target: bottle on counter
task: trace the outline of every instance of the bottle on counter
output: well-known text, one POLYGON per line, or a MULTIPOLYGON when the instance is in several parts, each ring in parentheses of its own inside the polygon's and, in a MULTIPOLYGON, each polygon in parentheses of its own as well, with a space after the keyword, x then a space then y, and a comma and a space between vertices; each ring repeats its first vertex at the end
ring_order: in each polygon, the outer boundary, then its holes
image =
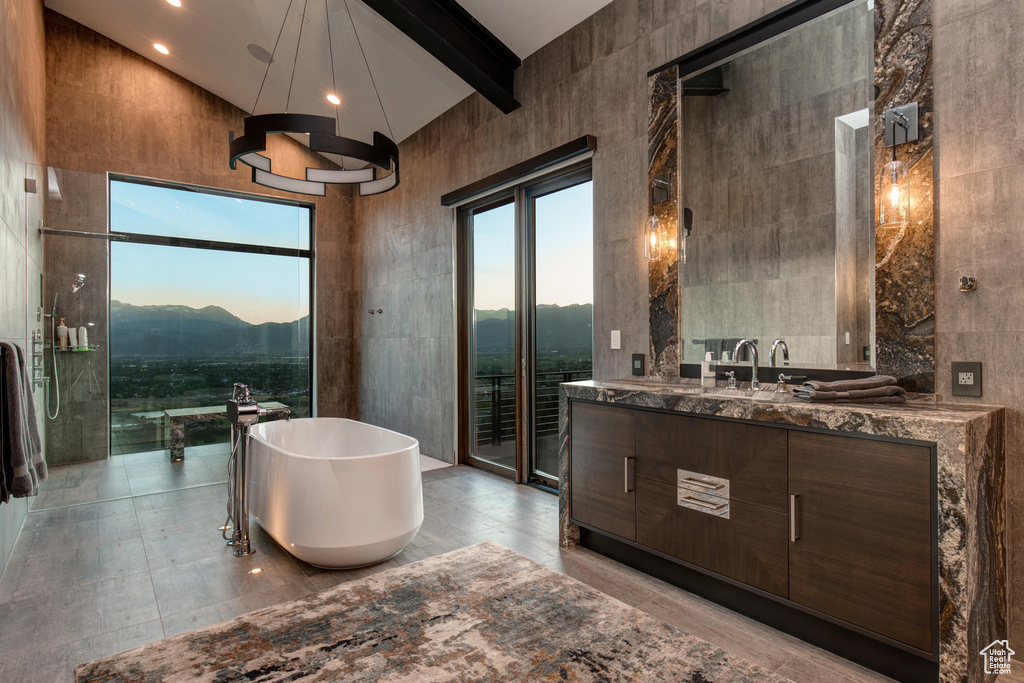
POLYGON ((713 357, 713 353, 710 351, 706 351, 704 359, 701 364, 701 382, 702 386, 707 386, 714 387, 716 380, 716 372, 712 367, 713 357))

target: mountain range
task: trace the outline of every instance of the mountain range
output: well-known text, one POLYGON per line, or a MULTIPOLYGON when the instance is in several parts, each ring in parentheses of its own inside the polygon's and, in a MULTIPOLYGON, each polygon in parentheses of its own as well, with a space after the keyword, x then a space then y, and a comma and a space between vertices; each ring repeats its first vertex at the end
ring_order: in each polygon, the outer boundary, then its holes
POLYGON ((292 357, 309 355, 309 316, 290 323, 264 323, 256 325, 246 322, 218 305, 199 309, 178 305, 138 306, 111 300, 110 309, 110 333, 111 355, 116 357, 133 356, 158 357, 234 357, 257 354, 263 357, 292 357))
MULTIPOLYGON (((218 305, 198 309, 180 305, 139 306, 114 300, 110 305, 110 333, 111 355, 115 357, 235 357, 253 354, 272 357, 309 356, 309 316, 293 322, 250 324, 218 305)), ((592 304, 573 304, 568 306, 542 305, 537 307, 537 348, 540 353, 564 353, 587 352, 592 348, 592 304)), ((514 313, 508 309, 476 311, 476 340, 478 352, 502 354, 513 347, 515 330, 514 313)))
MULTIPOLYGON (((549 305, 538 305, 536 313, 537 353, 565 353, 588 352, 592 349, 593 339, 592 321, 593 317, 592 304, 572 304, 567 306, 549 305)), ((479 353, 501 353, 514 349, 515 329, 514 313, 506 308, 496 310, 476 310, 476 346, 479 353)))

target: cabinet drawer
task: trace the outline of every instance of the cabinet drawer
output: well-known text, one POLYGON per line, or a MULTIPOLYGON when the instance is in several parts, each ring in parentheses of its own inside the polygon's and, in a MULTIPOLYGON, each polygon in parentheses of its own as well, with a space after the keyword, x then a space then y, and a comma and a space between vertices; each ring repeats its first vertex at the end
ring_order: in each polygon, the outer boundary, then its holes
POLYGON ((782 429, 678 415, 638 411, 636 432, 637 476, 675 486, 681 482, 679 470, 707 475, 718 480, 728 480, 728 497, 732 500, 783 513, 787 513, 787 431, 782 429))
POLYGON ((637 508, 636 537, 637 543, 717 573, 783 597, 788 597, 788 516, 734 500, 729 503, 729 518, 718 515, 713 511, 702 512, 680 505, 677 486, 638 477, 636 481, 637 508))

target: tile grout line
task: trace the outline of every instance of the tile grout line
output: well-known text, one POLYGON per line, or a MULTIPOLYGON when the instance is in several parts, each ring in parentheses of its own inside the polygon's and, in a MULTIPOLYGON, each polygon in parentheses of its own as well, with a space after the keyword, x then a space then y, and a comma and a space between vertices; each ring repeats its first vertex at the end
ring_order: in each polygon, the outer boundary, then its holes
POLYGON ((160 622, 160 626, 163 637, 167 637, 163 622, 163 616, 156 590, 155 583, 153 579, 153 571, 150 563, 149 552, 145 539, 142 535, 142 528, 138 513, 138 509, 135 503, 135 499, 133 496, 132 500, 133 510, 136 519, 136 523, 139 528, 140 540, 143 544, 143 550, 146 558, 147 570, 154 599, 157 609, 158 618, 160 622))

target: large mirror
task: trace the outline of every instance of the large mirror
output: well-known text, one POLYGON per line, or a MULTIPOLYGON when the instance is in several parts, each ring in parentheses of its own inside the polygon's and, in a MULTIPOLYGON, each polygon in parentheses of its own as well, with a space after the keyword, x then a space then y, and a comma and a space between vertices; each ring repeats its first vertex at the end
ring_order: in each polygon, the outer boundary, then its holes
POLYGON ((680 346, 683 363, 699 363, 709 351, 718 364, 742 337, 756 340, 765 367, 773 340, 785 339, 791 367, 870 370, 874 360, 875 290, 873 86, 873 9, 869 1, 849 4, 700 71, 679 74, 679 226, 680 346))

